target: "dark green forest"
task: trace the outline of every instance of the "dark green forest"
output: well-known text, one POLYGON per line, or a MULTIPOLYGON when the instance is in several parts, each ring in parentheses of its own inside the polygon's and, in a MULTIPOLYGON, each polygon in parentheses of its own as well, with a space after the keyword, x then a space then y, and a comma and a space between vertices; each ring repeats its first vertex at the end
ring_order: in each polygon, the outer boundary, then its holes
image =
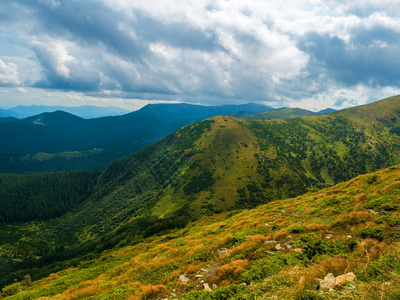
POLYGON ((99 171, 70 171, 72 172, 35 174, 29 175, 0 174, 0 223, 7 223, 25 222, 35 220, 43 220, 58 217, 69 211, 82 202, 89 196, 99 174, 99 171))

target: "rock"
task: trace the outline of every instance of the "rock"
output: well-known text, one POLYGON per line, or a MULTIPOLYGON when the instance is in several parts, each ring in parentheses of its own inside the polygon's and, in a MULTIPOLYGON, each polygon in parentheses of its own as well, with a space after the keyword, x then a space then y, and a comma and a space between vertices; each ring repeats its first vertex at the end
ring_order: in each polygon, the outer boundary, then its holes
POLYGON ((203 278, 203 275, 195 275, 195 279, 199 279, 203 278))
POLYGON ((375 210, 370 209, 367 211, 371 213, 374 215, 378 215, 380 213, 378 212, 373 211, 375 210))
POLYGON ((302 249, 300 248, 294 248, 293 251, 300 253, 302 253, 302 249))
POLYGON ((284 245, 289 245, 293 244, 293 241, 287 241, 289 242, 285 242, 284 245))
POLYGON ((333 236, 334 235, 328 234, 325 236, 325 239, 331 239, 333 236))
POLYGON ((356 279, 356 275, 352 272, 350 272, 343 275, 337 276, 336 279, 335 284, 338 285, 343 285, 350 281, 354 281, 356 279))
POLYGON ((242 283, 238 286, 246 286, 248 284, 244 283, 242 283))
POLYGON ((223 258, 229 255, 229 250, 227 248, 223 248, 219 250, 217 250, 217 254, 218 258, 223 258))
POLYGON ((212 289, 217 289, 219 287, 215 284, 213 284, 212 287, 212 289))
POLYGON ((188 276, 187 278, 185 274, 183 274, 179 276, 179 280, 183 283, 187 283, 189 280, 188 276))
POLYGON ((276 250, 278 251, 283 249, 281 246, 281 244, 277 244, 275 247, 276 250))
POLYGON ((268 240, 264 242, 264 244, 268 244, 277 243, 277 241, 275 240, 268 240))
POLYGON ((352 236, 350 235, 345 236, 348 238, 352 238, 352 236))
POLYGON ((265 252, 269 254, 274 254, 274 252, 268 251, 265 252))
POLYGON ((267 227, 269 227, 272 226, 267 223, 265 223, 266 228, 267 227))
POLYGON ((208 283, 204 283, 203 287, 204 285, 204 290, 208 291, 212 291, 212 289, 210 288, 208 283))
POLYGON ((291 235, 289 235, 286 237, 292 239, 294 237, 291 235))
POLYGON ((389 282, 384 282, 385 287, 386 286, 390 286, 392 284, 389 282))
POLYGON ((210 270, 202 268, 201 268, 201 271, 205 273, 206 273, 210 270))
POLYGON ((288 244, 285 246, 289 249, 291 249, 293 247, 289 244, 288 244))
POLYGON ((285 213, 286 211, 287 210, 282 210, 282 213, 285 213))
POLYGON ((320 288, 323 289, 330 289, 330 290, 334 288, 335 286, 336 279, 334 275, 331 273, 330 273, 326 275, 323 280, 320 281, 320 288))

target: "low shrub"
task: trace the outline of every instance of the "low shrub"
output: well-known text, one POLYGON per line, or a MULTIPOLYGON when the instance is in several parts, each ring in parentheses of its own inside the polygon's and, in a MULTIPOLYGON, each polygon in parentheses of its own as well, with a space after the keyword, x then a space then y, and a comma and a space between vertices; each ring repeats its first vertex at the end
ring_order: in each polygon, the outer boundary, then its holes
POLYGON ((382 241, 384 238, 384 227, 382 226, 375 226, 373 227, 366 227, 362 229, 361 228, 360 234, 362 238, 370 238, 375 239, 379 241, 382 241))
POLYGON ((277 253, 260 260, 255 261, 249 269, 240 276, 242 280, 247 283, 256 282, 260 281, 265 278, 276 274, 280 272, 285 267, 297 264, 301 265, 305 263, 295 255, 291 255, 280 253, 277 253))

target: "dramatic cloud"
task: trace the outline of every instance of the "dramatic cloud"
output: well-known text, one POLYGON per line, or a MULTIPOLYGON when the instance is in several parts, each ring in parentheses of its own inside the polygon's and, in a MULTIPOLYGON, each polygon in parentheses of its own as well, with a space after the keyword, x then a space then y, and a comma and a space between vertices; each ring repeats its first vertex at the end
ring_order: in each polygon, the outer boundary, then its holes
POLYGON ((388 0, 374 1, 273 0, 217 1, 198 0, 184 1, 170 0, 148 1, 116 0, 3 0, 0 4, 0 39, 5 41, 0 48, 0 86, 18 86, 80 93, 85 96, 112 98, 128 98, 179 101, 210 104, 250 102, 267 102, 274 105, 297 105, 310 108, 319 108, 334 105, 338 108, 364 103, 400 90, 400 3, 388 0), (15 56, 9 54, 15 46, 15 56))

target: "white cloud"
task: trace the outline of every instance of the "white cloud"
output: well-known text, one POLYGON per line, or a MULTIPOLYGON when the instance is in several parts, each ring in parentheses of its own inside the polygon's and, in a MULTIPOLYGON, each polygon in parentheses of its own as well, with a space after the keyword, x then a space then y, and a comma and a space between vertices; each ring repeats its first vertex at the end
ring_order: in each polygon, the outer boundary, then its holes
POLYGON ((395 92, 400 84, 398 70, 400 66, 398 34, 400 30, 400 1, 331 0, 244 0, 240 1, 210 0, 167 0, 151 1, 129 0, 96 0, 78 1, 40 0, 36 2, 3 0, 0 8, 8 18, 0 19, 0 30, 14 31, 29 55, 5 61, 0 66, 0 82, 5 85, 37 86, 57 90, 84 92, 86 96, 149 99, 181 100, 211 104, 233 102, 262 101, 285 105, 289 102, 325 106, 325 102, 342 106, 360 103, 383 90, 395 92), (29 26, 20 26, 25 19, 29 26), (343 98, 354 100, 334 101, 343 98))
POLYGON ((19 77, 18 68, 16 64, 12 63, 8 63, 4 62, 0 57, 0 86, 17 86, 21 84, 19 77))

